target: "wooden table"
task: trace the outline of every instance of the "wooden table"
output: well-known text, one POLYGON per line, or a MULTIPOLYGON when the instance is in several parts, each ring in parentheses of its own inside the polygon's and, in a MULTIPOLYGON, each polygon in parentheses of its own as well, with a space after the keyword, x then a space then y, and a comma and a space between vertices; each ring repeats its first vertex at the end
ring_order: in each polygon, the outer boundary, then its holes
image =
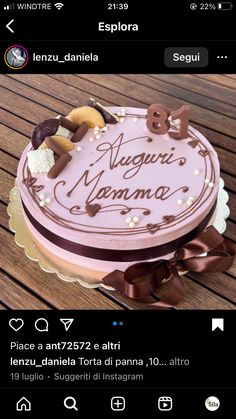
MULTIPOLYGON (((19 159, 24 148, 27 144, 33 128, 38 122, 56 114, 66 114, 73 108, 86 103, 90 95, 106 105, 115 105, 145 107, 155 102, 162 103, 175 110, 184 103, 190 103, 192 108, 191 118, 192 124, 208 138, 218 153, 221 165, 221 174, 225 182, 229 197, 230 215, 225 236, 236 241, 236 170, 235 160, 236 142, 236 75, 79 75, 0 75, 0 139, 1 147, 0 164, 1 168, 0 197, 0 244, 1 248, 0 261, 0 309, 8 308, 15 309, 130 309, 143 308, 140 304, 127 299, 115 293, 102 290, 88 290, 75 283, 64 283, 53 274, 47 274, 41 271, 37 263, 31 262, 14 242, 13 235, 9 230, 6 209, 9 199, 9 192, 13 185, 19 159)), ((199 274, 189 273, 184 280, 186 295, 185 300, 178 305, 177 309, 236 309, 236 263, 227 272, 214 274, 199 274)))

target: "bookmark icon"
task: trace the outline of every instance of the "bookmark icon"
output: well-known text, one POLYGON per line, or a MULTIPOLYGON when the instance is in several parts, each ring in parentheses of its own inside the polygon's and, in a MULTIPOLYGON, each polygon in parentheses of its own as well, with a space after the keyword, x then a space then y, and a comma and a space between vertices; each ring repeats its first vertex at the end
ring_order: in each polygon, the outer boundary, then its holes
POLYGON ((212 318, 212 331, 214 331, 218 329, 222 331, 223 333, 224 329, 224 319, 222 318, 212 318))

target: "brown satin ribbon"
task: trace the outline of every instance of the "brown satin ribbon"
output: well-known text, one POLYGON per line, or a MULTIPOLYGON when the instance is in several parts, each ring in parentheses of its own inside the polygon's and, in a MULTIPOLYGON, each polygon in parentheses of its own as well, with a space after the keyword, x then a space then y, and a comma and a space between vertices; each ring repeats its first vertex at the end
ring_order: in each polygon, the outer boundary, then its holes
POLYGON ((127 268, 125 272, 117 270, 114 271, 103 278, 104 284, 114 287, 119 292, 130 298, 158 307, 172 307, 179 303, 184 295, 184 290, 182 281, 179 274, 180 271, 209 272, 221 272, 226 270, 232 265, 235 253, 235 247, 233 243, 219 234, 217 230, 212 226, 210 226, 181 248, 176 251, 172 259, 168 260, 163 259, 153 262, 147 262, 134 264, 127 268), (169 283, 167 294, 158 302, 151 296, 159 291, 165 282, 169 283), (205 252, 207 256, 199 256, 205 252))

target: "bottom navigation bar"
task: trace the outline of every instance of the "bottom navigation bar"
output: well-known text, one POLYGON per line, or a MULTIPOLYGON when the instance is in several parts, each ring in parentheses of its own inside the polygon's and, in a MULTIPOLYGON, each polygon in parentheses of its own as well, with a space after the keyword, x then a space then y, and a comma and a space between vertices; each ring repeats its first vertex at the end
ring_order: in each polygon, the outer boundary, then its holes
POLYGON ((56 390, 51 388, 38 391, 23 387, 20 391, 0 389, 3 398, 1 402, 1 413, 7 415, 4 417, 15 418, 21 417, 21 412, 28 413, 23 417, 34 418, 42 418, 42 415, 59 414, 60 418, 75 417, 85 418, 95 413, 98 417, 113 417, 115 411, 117 416, 130 415, 130 416, 137 414, 139 418, 145 414, 148 418, 157 417, 180 417, 187 414, 191 417, 196 417, 207 418, 212 416, 211 412, 214 411, 214 418, 223 417, 227 417, 227 413, 233 413, 231 401, 234 398, 233 391, 220 389, 198 389, 190 390, 186 388, 178 389, 162 389, 156 388, 134 390, 130 389, 102 389, 91 390, 78 389, 56 390))

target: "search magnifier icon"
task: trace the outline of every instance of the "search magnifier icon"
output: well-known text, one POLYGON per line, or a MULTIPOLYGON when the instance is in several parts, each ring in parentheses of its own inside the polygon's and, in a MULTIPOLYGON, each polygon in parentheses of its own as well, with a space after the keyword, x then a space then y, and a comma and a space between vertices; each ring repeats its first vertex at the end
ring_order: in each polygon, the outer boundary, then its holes
POLYGON ((70 410, 73 409, 77 411, 78 411, 78 409, 76 405, 76 399, 74 397, 68 396, 70 397, 66 397, 64 400, 64 406, 68 409, 70 410))

